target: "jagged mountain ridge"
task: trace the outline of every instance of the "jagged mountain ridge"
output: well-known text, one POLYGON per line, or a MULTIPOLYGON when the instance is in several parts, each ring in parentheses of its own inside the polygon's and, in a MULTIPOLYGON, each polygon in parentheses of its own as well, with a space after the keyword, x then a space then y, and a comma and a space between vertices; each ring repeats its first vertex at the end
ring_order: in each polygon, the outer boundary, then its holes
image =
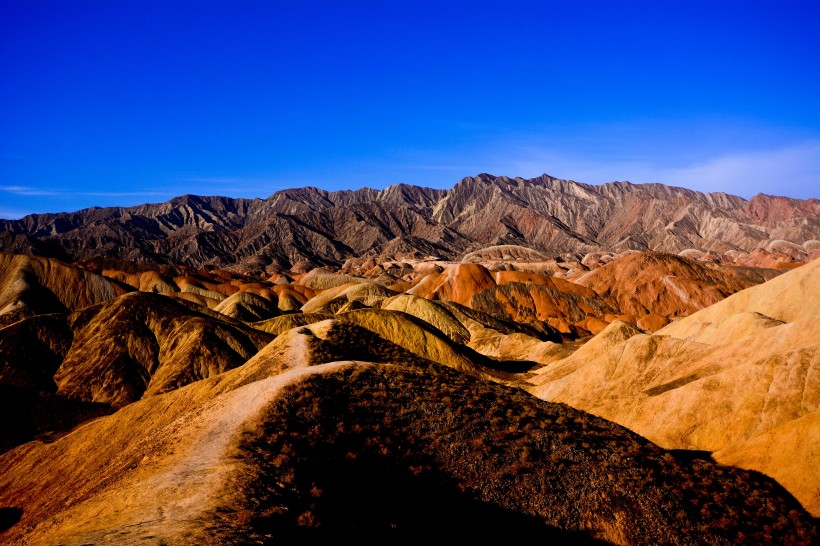
POLYGON ((415 253, 453 260, 491 245, 520 245, 554 257, 598 251, 655 250, 671 252, 712 252, 733 261, 752 252, 780 252, 800 263, 820 250, 820 201, 758 195, 749 200, 722 193, 705 193, 659 184, 610 183, 598 186, 557 179, 546 175, 528 180, 483 174, 463 179, 447 191, 400 184, 377 190, 369 188, 332 192, 310 187, 280 191, 266 199, 184 196, 163 203, 124 208, 92 208, 72 213, 36 214, 17 220, 0 220, 0 250, 47 256, 72 261, 102 256, 140 262, 199 266, 208 265, 260 273, 286 270, 303 260, 315 265, 340 266, 351 257, 415 253))

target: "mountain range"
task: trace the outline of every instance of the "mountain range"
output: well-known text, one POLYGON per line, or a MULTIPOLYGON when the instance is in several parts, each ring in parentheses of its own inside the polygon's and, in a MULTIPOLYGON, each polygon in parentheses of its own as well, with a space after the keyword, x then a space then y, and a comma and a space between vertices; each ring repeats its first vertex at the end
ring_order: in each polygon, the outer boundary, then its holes
POLYGON ((0 250, 59 258, 67 262, 103 257, 136 263, 218 267, 257 275, 322 266, 340 267, 353 258, 435 257, 446 260, 485 260, 494 256, 529 260, 577 260, 594 253, 655 250, 676 253, 701 260, 768 267, 781 267, 804 262, 820 254, 820 201, 761 195, 748 200, 723 193, 704 193, 658 184, 613 183, 596 186, 544 176, 531 179, 500 177, 483 174, 463 179, 450 189, 442 190, 399 184, 380 190, 368 189, 330 192, 310 187, 280 191, 265 199, 238 199, 185 195, 164 203, 122 208, 93 208, 71 213, 33 214, 18 220, 0 220, 0 250))

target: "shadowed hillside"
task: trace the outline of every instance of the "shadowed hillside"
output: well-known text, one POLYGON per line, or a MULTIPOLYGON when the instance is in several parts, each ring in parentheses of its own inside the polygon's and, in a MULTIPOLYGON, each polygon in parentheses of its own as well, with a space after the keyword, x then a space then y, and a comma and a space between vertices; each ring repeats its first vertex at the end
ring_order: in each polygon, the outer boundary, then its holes
POLYGON ((270 544, 284 538, 413 536, 439 529, 447 536, 479 537, 486 531, 527 532, 532 536, 572 543, 610 542, 615 544, 788 542, 808 544, 816 532, 810 519, 776 483, 762 476, 667 452, 618 426, 559 404, 542 403, 523 392, 478 380, 448 368, 337 363, 292 370, 282 375, 253 380, 240 368, 166 394, 138 401, 49 445, 27 444, 0 457, 0 502, 22 508, 22 516, 0 540, 54 543, 130 543, 148 539, 170 543, 270 544))
POLYGON ((98 275, 69 266, 56 260, 4 253, 0 253, 0 328, 21 319, 40 314, 72 311, 113 298, 132 289, 98 275))

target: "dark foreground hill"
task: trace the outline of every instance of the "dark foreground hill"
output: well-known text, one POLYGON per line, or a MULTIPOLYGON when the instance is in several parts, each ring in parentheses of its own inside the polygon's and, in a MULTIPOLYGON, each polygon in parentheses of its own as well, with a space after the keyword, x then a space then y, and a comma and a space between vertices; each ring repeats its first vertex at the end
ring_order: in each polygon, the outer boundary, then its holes
POLYGON ((428 537, 476 539, 498 532, 572 544, 682 544, 809 543, 817 537, 812 519, 775 481, 758 474, 717 465, 706 458, 663 450, 623 428, 563 405, 539 401, 522 391, 496 385, 442 366, 421 362, 394 365, 342 362, 299 368, 258 379, 240 368, 130 405, 110 416, 99 419, 50 444, 29 443, 0 456, 0 504, 15 511, 17 521, 0 539, 6 544, 133 544, 145 542, 172 544, 273 544, 285 539, 378 539, 428 537))

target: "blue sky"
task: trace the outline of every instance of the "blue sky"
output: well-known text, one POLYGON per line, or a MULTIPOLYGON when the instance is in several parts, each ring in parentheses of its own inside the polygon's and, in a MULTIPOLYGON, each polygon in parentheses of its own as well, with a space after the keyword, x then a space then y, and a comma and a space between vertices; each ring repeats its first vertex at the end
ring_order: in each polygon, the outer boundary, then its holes
POLYGON ((443 188, 478 172, 529 177, 544 173, 594 184, 618 180, 665 183, 750 197, 759 192, 804 198, 820 196, 820 1, 479 1, 376 1, 165 2, 0 0, 0 217, 162 201, 186 193, 264 198, 282 188, 310 185, 330 189, 381 187, 400 182, 443 188))

